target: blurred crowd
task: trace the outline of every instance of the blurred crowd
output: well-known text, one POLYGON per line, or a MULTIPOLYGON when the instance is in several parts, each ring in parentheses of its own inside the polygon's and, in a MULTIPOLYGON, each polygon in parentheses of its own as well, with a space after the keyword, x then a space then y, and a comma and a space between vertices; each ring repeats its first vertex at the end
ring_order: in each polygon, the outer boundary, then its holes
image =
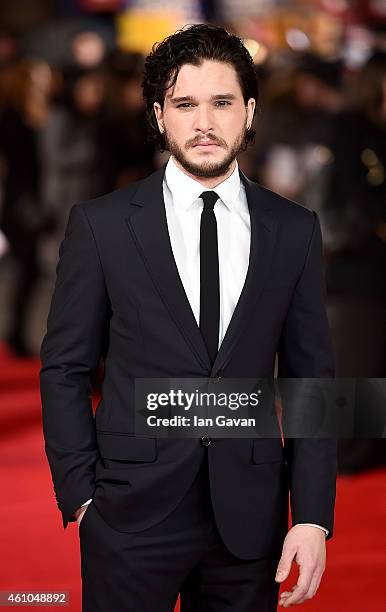
POLYGON ((58 242, 62 239, 69 210, 73 204, 102 194, 145 176, 155 169, 155 152, 146 139, 145 117, 140 84, 143 59, 139 54, 126 54, 117 52, 110 57, 108 64, 89 69, 76 65, 61 72, 42 61, 22 59, 3 69, 0 80, 1 98, 0 123, 0 155, 2 188, 2 220, 0 228, 9 244, 11 254, 19 264, 19 279, 12 304, 13 321, 10 326, 6 340, 11 348, 19 355, 29 355, 32 349, 27 344, 26 324, 30 300, 39 278, 39 245, 48 235, 56 236, 58 242))
MULTIPOLYGON (((257 135, 254 144, 239 157, 240 167, 250 178, 319 213, 324 239, 328 311, 333 337, 338 377, 386 377, 386 43, 373 46, 361 65, 351 68, 341 57, 307 50, 291 50, 277 57, 268 56, 256 64, 261 86, 261 98, 255 124, 257 135)), ((57 247, 62 239, 69 210, 73 204, 103 194, 147 175, 167 159, 148 142, 141 86, 144 55, 112 46, 97 62, 77 61, 61 67, 38 57, 18 52, 17 43, 8 31, 0 33, 0 274, 11 258, 16 272, 11 294, 7 300, 9 316, 3 340, 14 354, 22 357, 36 353, 38 348, 29 345, 27 328, 32 300, 45 268, 42 261, 42 243, 52 241, 57 247)), ((93 49, 92 44, 84 47, 79 42, 79 57, 93 49)), ((356 462, 350 459, 347 470, 356 462)))
POLYGON ((348 73, 340 61, 330 62, 310 54, 300 56, 293 70, 265 75, 262 81, 263 111, 257 125, 256 144, 247 161, 249 173, 262 184, 318 212, 321 220, 324 242, 329 313, 334 339, 338 375, 349 377, 384 377, 386 370, 386 94, 386 51, 375 51, 356 73, 348 73))

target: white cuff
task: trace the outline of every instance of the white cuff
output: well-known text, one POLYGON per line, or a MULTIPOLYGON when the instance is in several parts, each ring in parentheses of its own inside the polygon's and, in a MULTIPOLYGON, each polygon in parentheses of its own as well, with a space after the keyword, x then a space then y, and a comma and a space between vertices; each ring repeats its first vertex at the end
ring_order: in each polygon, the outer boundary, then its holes
POLYGON ((325 532, 326 538, 329 533, 329 530, 317 524, 309 523, 296 523, 299 525, 303 525, 312 526, 320 529, 325 532))

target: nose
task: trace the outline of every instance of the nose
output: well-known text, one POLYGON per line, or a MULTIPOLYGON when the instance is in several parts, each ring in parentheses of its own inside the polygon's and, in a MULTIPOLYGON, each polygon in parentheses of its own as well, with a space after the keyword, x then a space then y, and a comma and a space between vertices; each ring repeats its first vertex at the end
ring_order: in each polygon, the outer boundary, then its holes
POLYGON ((193 126, 196 131, 204 132, 205 133, 210 130, 213 129, 211 112, 206 105, 201 105, 197 107, 194 119, 194 126, 193 126))

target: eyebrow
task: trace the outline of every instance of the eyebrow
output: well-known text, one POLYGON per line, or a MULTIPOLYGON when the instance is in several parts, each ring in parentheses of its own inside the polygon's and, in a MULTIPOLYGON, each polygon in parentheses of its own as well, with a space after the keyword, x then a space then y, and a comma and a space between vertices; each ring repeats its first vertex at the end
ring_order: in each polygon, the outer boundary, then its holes
MULTIPOLYGON (((192 96, 184 96, 182 97, 178 97, 170 98, 170 102, 174 104, 177 104, 183 102, 195 102, 198 100, 192 96)), ((237 99, 235 95, 231 93, 227 93, 223 94, 219 94, 211 96, 211 100, 232 100, 237 99)))

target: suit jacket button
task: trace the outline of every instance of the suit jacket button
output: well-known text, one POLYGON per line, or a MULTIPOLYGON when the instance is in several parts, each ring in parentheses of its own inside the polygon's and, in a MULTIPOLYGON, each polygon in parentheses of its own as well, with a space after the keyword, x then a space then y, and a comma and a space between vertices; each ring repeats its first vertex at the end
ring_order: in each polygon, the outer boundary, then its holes
POLYGON ((201 437, 201 442, 203 446, 208 447, 211 443, 211 439, 207 437, 203 436, 205 437, 201 437))

